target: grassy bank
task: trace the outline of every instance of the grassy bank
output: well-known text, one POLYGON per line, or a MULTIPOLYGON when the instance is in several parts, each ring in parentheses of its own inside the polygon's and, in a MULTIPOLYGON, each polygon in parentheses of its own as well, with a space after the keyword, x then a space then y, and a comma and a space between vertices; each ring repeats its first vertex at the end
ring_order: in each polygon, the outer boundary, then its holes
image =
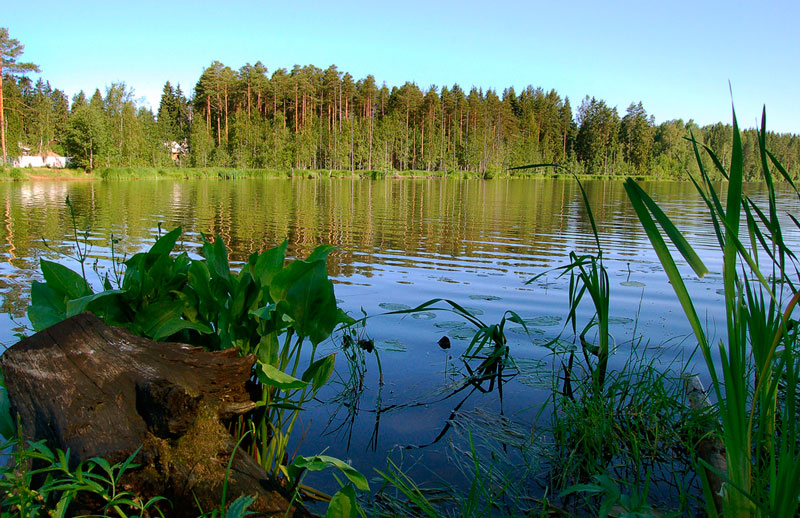
MULTIPOLYGON (((8 168, 0 169, 0 181, 76 180, 190 179, 221 179, 225 180, 275 178, 348 178, 371 179, 396 178, 445 178, 468 179, 519 178, 548 178, 571 177, 570 173, 554 172, 551 168, 534 171, 506 171, 482 173, 473 171, 459 171, 393 170, 387 171, 369 170, 299 169, 280 170, 274 169, 243 169, 216 167, 206 168, 180 168, 174 167, 154 168, 132 167, 108 167, 89 171, 78 169, 24 168, 8 168)), ((597 179, 614 178, 614 176, 595 174, 582 174, 577 176, 582 179, 597 179)), ((655 180, 660 178, 655 176, 638 176, 636 180, 655 180)))

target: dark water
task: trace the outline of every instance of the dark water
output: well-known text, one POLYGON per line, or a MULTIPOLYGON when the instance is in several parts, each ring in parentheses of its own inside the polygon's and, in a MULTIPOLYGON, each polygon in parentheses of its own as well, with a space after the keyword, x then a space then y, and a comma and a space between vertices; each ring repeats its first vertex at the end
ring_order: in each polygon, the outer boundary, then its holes
MULTIPOLYGON (((38 258, 74 252, 73 226, 64 198, 69 195, 75 208, 77 229, 90 242, 88 265, 97 260, 101 273, 111 256, 111 235, 120 239, 113 252, 122 257, 148 248, 158 233, 158 222, 166 229, 184 226, 182 248, 197 255, 201 233, 222 236, 234 261, 242 262, 249 254, 289 239, 291 256, 306 256, 317 244, 334 244, 341 248, 331 255, 329 268, 341 306, 354 315, 374 315, 437 297, 450 299, 474 311, 485 323, 495 323, 510 309, 529 321, 533 342, 514 324, 507 331, 515 368, 508 368, 501 394, 496 385, 453 392, 469 371, 459 358, 473 335, 454 314, 442 312, 370 318, 364 335, 375 340, 385 382, 381 387, 375 354, 366 354, 362 390, 348 391, 350 375, 342 353, 338 355, 336 380, 321 396, 322 401, 302 418, 306 436, 298 451, 309 455, 328 447, 327 453, 350 460, 365 473, 384 466, 388 452, 418 477, 456 479, 458 475, 450 460, 454 448, 464 448, 466 428, 488 436, 501 424, 523 436, 532 430, 534 419, 550 391, 551 351, 541 346, 562 332, 566 312, 568 280, 552 273, 526 286, 532 276, 566 263, 570 251, 595 252, 595 246, 578 187, 572 180, 348 180, 271 179, 258 181, 168 181, 0 183, 0 301, 0 342, 7 346, 15 342, 15 334, 24 325, 31 280, 38 278, 38 258), (447 335, 453 348, 442 351, 436 341, 447 335)), ((611 329, 617 345, 611 368, 625 363, 634 329, 678 369, 689 361, 695 342, 657 260, 631 210, 620 181, 587 181, 585 185, 596 219, 611 281, 611 329)), ((687 267, 683 269, 699 312, 713 328, 722 329, 721 262, 703 204, 689 183, 662 182, 643 185, 696 247, 711 273, 698 281, 687 267)), ((786 194, 781 198, 785 211, 797 212, 797 201, 786 194)), ((340 350, 340 338, 321 345, 327 351, 340 350)), ((765 199, 760 186, 747 186, 756 200, 765 199)), ((795 231, 785 238, 796 247, 800 238, 795 231)))

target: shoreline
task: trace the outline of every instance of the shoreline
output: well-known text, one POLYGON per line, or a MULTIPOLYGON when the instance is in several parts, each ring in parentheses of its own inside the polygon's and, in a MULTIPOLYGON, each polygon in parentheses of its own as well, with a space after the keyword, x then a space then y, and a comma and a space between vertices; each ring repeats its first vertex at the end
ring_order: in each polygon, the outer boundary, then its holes
MULTIPOLYGON (((385 172, 372 170, 296 169, 285 170, 221 168, 103 168, 89 172, 78 169, 23 168, 7 168, 0 171, 0 181, 40 181, 155 180, 161 179, 186 180, 287 179, 297 178, 310 179, 434 179, 439 178, 484 180, 499 179, 534 179, 573 178, 572 173, 550 172, 508 172, 484 175, 478 172, 468 171, 450 172, 415 170, 385 172)), ((616 175, 575 173, 579 179, 614 179, 623 180, 629 175, 616 175)), ((636 181, 687 181, 682 178, 664 178, 653 175, 634 175, 636 181)))

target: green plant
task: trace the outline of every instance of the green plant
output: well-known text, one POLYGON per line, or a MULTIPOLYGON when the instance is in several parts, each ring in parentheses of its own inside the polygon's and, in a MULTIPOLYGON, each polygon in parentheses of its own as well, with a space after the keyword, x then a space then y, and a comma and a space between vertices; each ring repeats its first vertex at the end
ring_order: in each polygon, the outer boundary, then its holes
POLYGON ((287 469, 287 475, 291 485, 290 489, 293 495, 292 503, 303 488, 302 483, 304 476, 311 471, 318 471, 330 468, 334 468, 346 476, 352 485, 339 482, 341 487, 330 499, 326 515, 330 518, 353 518, 364 515, 363 511, 357 502, 354 487, 362 491, 369 491, 369 485, 364 475, 344 461, 325 455, 316 455, 309 458, 298 455, 287 469))
POLYGON ((70 507, 79 495, 90 505, 100 511, 102 516, 112 516, 120 518, 150 516, 155 513, 163 517, 163 513, 157 504, 168 503, 164 497, 154 497, 144 501, 132 492, 121 489, 121 480, 127 471, 138 466, 132 462, 138 450, 124 461, 113 465, 101 458, 91 458, 71 469, 69 451, 51 450, 41 441, 24 444, 19 432, 16 437, 4 443, 1 449, 13 451, 13 461, 0 467, 0 514, 11 513, 17 516, 32 517, 45 515, 55 517, 75 516, 75 510, 70 507))
MULTIPOLYGON (((590 483, 574 485, 564 490, 558 497, 563 498, 576 493, 600 496, 601 503, 596 516, 603 518, 614 516, 621 518, 648 518, 656 516, 665 516, 661 513, 657 514, 647 502, 650 478, 648 473, 640 493, 635 487, 632 493, 623 493, 618 483, 607 475, 594 475, 590 483)), ((667 516, 679 516, 678 512, 667 516)))
POLYGON ((121 281, 114 287, 107 276, 102 283, 105 290, 95 293, 83 276, 56 262, 41 260, 41 267, 45 283, 34 282, 28 315, 36 331, 83 311, 93 312, 110 325, 126 327, 136 334, 158 340, 180 341, 212 350, 236 348, 241 355, 252 354, 257 358, 254 374, 261 393, 259 406, 250 418, 239 423, 237 434, 252 430, 254 435, 250 451, 269 472, 276 476, 286 475, 286 449, 300 411, 331 377, 335 358, 333 354, 320 358, 314 357, 318 344, 327 338, 337 325, 353 321, 337 308, 332 282, 327 277, 327 257, 334 247, 320 246, 307 258, 285 263, 286 242, 265 252, 252 254, 239 272, 231 272, 226 248, 219 236, 213 242, 203 238, 203 259, 192 260, 185 252, 172 255, 182 229, 177 228, 160 237, 148 251, 136 254, 127 260, 121 281), (310 355, 304 355, 303 344, 311 343, 310 355), (308 358, 306 367, 301 370, 301 358, 308 358))
MULTIPOLYGON (((661 352, 649 348, 638 338, 630 346, 630 351, 624 365, 608 372, 602 391, 598 391, 591 377, 575 371, 578 367, 572 360, 573 353, 560 353, 569 360, 560 359, 561 376, 554 380, 550 431, 554 444, 549 454, 549 487, 555 491, 566 491, 571 487, 590 483, 597 475, 627 481, 635 491, 641 491, 644 484, 655 483, 662 498, 685 514, 692 510, 694 488, 693 457, 694 445, 699 439, 707 416, 700 410, 692 410, 688 404, 683 381, 683 369, 676 360, 666 363, 661 361, 661 352)), ((594 492, 582 493, 584 500, 576 499, 577 494, 565 492, 559 498, 571 497, 565 504, 575 512, 590 515, 600 512, 603 502, 594 492)))
MULTIPOLYGON (((589 220, 597 250, 595 254, 579 254, 573 251, 569 253, 570 263, 555 269, 560 276, 570 274, 568 319, 564 325, 571 325, 574 335, 579 338, 587 367, 591 370, 591 375, 598 391, 602 390, 606 377, 608 361, 610 353, 609 316, 610 293, 608 273, 603 261, 603 252, 594 216, 585 189, 575 173, 570 173, 577 183, 581 192, 583 204, 589 220), (577 330, 577 312, 585 294, 589 293, 594 309, 594 314, 578 334, 577 330), (587 333, 597 326, 597 344, 590 343, 587 339, 587 333), (597 358, 597 367, 592 367, 590 355, 597 358)), ((541 163, 514 167, 509 170, 520 170, 549 168, 569 170, 559 164, 551 163, 541 163)), ((545 271, 528 280, 525 284, 531 284, 551 271, 545 271)))
MULTIPOLYGON (((713 151, 697 142, 692 134, 691 140, 701 178, 690 178, 707 206, 723 259, 723 277, 727 338, 718 344, 719 364, 714 361, 714 351, 672 255, 658 229, 663 232, 698 275, 702 276, 706 268, 675 226, 652 199, 631 178, 625 182, 626 191, 669 279, 697 339, 710 375, 720 421, 720 435, 725 448, 727 472, 701 461, 707 512, 713 516, 795 516, 800 500, 800 426, 797 392, 800 367, 797 357, 796 320, 793 316, 799 298, 796 255, 784 244, 776 200, 772 169, 776 170, 800 198, 799 192, 784 167, 766 147, 766 114, 764 110, 758 137, 761 169, 768 193, 768 207, 765 213, 743 191, 743 148, 735 112, 733 116, 733 144, 730 166, 726 169, 713 151), (724 201, 715 188, 701 158, 701 148, 727 181, 727 195, 724 201), (715 504, 713 478, 723 479, 720 509, 715 504)), ((790 215, 792 222, 800 228, 797 219, 790 215)))

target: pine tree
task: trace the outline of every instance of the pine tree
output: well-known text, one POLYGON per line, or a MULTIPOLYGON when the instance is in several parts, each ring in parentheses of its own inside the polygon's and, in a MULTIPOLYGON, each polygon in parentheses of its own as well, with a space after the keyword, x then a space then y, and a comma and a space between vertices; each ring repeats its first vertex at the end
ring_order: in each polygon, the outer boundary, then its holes
POLYGON ((6 137, 6 131, 3 100, 3 77, 4 73, 11 75, 17 73, 22 74, 30 72, 39 72, 39 67, 31 63, 21 63, 17 62, 17 58, 22 54, 24 47, 17 39, 10 38, 8 29, 0 27, 0 144, 2 148, 3 164, 7 162, 6 137))

